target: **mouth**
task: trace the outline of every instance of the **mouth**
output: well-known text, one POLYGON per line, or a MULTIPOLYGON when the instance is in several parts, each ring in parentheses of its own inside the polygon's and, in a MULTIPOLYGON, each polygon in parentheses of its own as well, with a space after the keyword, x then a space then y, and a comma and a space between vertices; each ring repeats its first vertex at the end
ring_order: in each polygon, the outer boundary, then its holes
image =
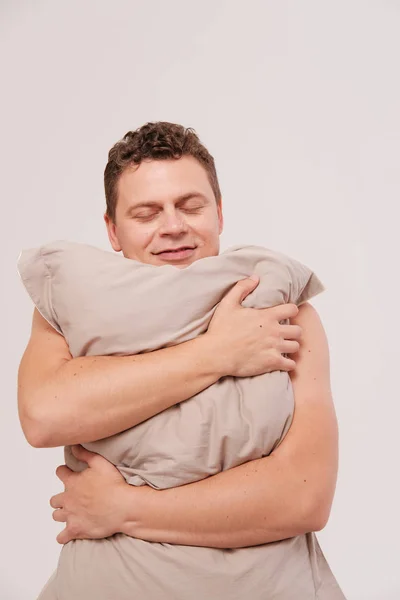
POLYGON ((162 258, 170 260, 179 260, 183 258, 186 258, 192 255, 196 247, 184 246, 174 249, 168 249, 154 254, 162 258))

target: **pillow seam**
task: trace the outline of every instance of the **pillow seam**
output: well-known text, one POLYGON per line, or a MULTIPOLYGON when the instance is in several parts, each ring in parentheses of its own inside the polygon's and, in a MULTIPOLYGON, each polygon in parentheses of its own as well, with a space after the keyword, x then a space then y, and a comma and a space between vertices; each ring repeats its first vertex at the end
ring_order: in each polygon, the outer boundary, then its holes
POLYGON ((53 304, 53 280, 51 270, 49 266, 46 261, 45 256, 43 251, 44 247, 42 245, 40 248, 40 255, 46 270, 45 276, 49 279, 49 306, 54 320, 57 324, 60 329, 61 329, 58 321, 58 317, 53 304))

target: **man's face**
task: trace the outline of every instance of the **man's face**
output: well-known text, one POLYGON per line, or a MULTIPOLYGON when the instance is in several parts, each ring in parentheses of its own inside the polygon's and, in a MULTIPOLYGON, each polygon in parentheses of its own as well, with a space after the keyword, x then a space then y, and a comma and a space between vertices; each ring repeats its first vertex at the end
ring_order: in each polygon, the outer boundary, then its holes
POLYGON ((111 245, 116 252, 122 251, 124 257, 159 266, 169 263, 182 269, 200 258, 219 254, 219 237, 223 228, 223 219, 221 206, 217 206, 216 200, 205 170, 199 162, 191 156, 184 156, 179 159, 157 160, 145 160, 139 165, 134 165, 123 172, 118 182, 118 199, 116 209, 116 224, 112 223, 106 215, 104 216, 111 245), (175 252, 179 247, 188 249, 175 252))

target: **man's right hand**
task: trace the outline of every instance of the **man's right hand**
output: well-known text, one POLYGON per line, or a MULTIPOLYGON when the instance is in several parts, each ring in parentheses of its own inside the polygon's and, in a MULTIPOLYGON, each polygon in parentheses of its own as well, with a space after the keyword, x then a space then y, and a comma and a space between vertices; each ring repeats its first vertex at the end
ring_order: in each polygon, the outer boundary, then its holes
POLYGON ((215 346, 214 350, 216 354, 223 362, 223 371, 228 375, 239 377, 249 377, 277 370, 292 371, 296 366, 295 361, 281 355, 298 352, 300 345, 299 341, 302 333, 301 327, 297 325, 282 325, 280 321, 295 317, 299 310, 296 304, 289 303, 263 309, 241 307, 241 301, 258 286, 259 280, 255 275, 256 279, 248 278, 239 281, 223 298, 215 311, 205 335, 213 339, 215 346))

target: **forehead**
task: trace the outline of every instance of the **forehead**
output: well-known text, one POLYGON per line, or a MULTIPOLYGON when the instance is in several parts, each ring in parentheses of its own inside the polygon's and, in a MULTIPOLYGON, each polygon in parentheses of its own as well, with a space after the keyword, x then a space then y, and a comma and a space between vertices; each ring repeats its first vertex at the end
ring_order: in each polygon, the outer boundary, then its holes
POLYGON ((214 195, 205 169, 194 157, 185 156, 178 159, 152 160, 146 160, 125 170, 121 175, 118 182, 118 205, 122 209, 140 202, 166 202, 183 195, 188 192, 197 192, 211 199, 214 195))

